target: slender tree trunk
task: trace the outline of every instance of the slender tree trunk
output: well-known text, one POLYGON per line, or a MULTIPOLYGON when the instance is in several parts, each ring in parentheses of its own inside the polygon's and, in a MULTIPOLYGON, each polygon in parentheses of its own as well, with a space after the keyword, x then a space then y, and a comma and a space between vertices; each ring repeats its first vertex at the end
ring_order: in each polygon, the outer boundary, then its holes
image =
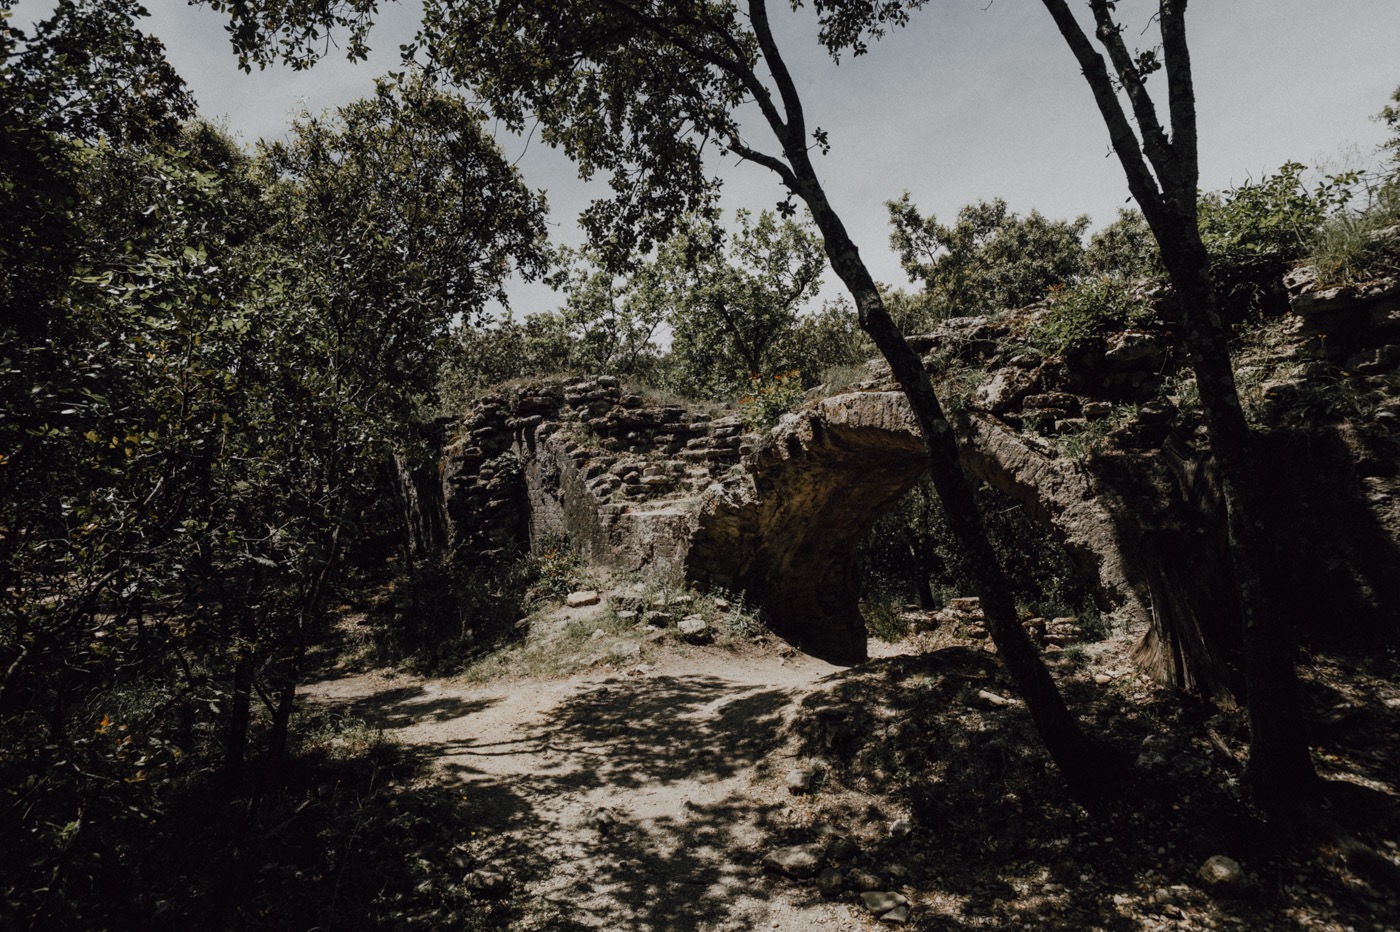
MULTIPOLYGON (((931 477, 966 569, 975 583, 990 635, 1029 708, 1044 743, 1075 794, 1087 797, 1102 795, 1113 772, 1100 748, 1088 740, 1067 708, 1037 649, 1020 624, 1008 583, 988 537, 975 501, 973 485, 961 465, 953 431, 943 412, 921 360, 894 326, 854 247, 848 240, 844 249, 838 245, 832 260, 861 307, 861 324, 882 351, 911 406, 928 451, 931 477)), ((833 230, 826 241, 840 243, 841 237, 833 230)))
POLYGON ((828 261, 856 304, 860 326, 874 341, 910 405, 927 449, 931 477, 967 570, 977 586, 989 633, 1027 705, 1043 742, 1075 795, 1088 799, 1110 791, 1116 774, 1107 750, 1089 740, 1069 711, 1039 652, 1019 623, 1004 574, 980 518, 971 481, 962 468, 954 432, 943 412, 920 356, 910 347, 889 314, 872 276, 820 183, 809 153, 809 141, 800 97, 772 33, 764 0, 749 0, 749 14, 757 42, 782 99, 782 115, 751 72, 748 77, 768 123, 782 146, 785 163, 736 144, 737 152, 776 171, 793 194, 805 201, 822 236, 828 261))
POLYGON ((285 773, 289 735, 290 720, 295 708, 295 696, 299 677, 298 668, 300 664, 298 658, 284 676, 278 688, 268 739, 268 766, 275 779, 281 780, 285 773))
POLYGON ((249 728, 251 715, 251 702, 253 671, 252 659, 246 650, 242 650, 234 666, 229 707, 223 772, 225 781, 230 790, 235 789, 241 782, 245 768, 249 728))
POLYGON ((1239 595, 1247 700, 1251 726, 1250 779, 1263 804, 1274 810, 1305 806, 1315 799, 1319 785, 1302 729, 1300 692, 1292 657, 1291 636, 1271 610, 1258 571, 1268 557, 1258 495, 1260 487, 1250 448, 1250 433, 1241 408, 1206 251, 1201 239, 1196 209, 1199 168, 1194 86, 1185 25, 1186 0, 1159 0, 1158 15, 1167 83, 1170 135, 1163 125, 1145 83, 1146 75, 1126 47, 1110 0, 1089 0, 1098 39, 1113 65, 1113 76, 1064 0, 1042 0, 1080 65, 1106 125, 1130 189, 1156 239, 1182 309, 1184 337, 1197 382, 1212 452, 1220 473, 1232 565, 1239 595), (1130 103, 1137 130, 1130 123, 1118 96, 1120 90, 1130 103))
POLYGON ((911 543, 909 547, 910 553, 913 558, 915 567, 914 580, 915 587, 921 608, 925 611, 932 611, 937 607, 935 598, 931 587, 929 574, 932 562, 923 551, 923 548, 911 543))

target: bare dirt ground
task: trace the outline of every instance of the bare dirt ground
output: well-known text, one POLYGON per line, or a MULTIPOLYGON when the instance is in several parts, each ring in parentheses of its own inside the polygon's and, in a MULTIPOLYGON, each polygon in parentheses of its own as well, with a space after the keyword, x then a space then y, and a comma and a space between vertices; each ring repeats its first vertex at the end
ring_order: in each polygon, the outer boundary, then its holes
POLYGON ((861 928, 864 920, 849 904, 822 901, 775 880, 761 868, 764 841, 788 813, 791 798, 774 764, 800 700, 839 669, 805 656, 683 648, 651 664, 551 681, 507 681, 467 687, 448 681, 369 673, 322 681, 306 691, 311 702, 347 708, 399 741, 430 752, 435 761, 433 780, 458 788, 467 801, 478 860, 495 864, 509 877, 526 912, 521 928, 710 929, 861 928))
MULTIPOLYGON (((515 929, 782 930, 885 928, 899 919, 918 929, 1400 929, 1400 898, 1347 868, 1336 853, 1272 836, 1244 801, 1239 779, 1246 734, 1242 718, 1157 692, 1126 668, 1126 638, 1089 646, 1053 663, 1072 705, 1136 767, 1121 799, 1090 811, 1068 800, 993 656, 980 643, 926 637, 887 647, 861 667, 838 669, 768 641, 740 650, 667 644, 571 676, 471 683, 380 672, 333 675, 306 690, 310 703, 359 717, 432 762, 414 791, 459 793, 460 866, 477 871, 478 899, 493 902, 493 923, 515 929), (792 877, 764 863, 766 855, 798 844, 817 852, 818 865, 792 877), (1228 886, 1212 886, 1198 874, 1203 861, 1220 854, 1239 862, 1243 876, 1228 886), (907 913, 870 910, 860 896, 875 890, 908 901, 907 913), (812 776, 798 793, 788 784, 794 770, 808 767, 812 776)), ((1311 695, 1326 713, 1317 717, 1319 763, 1350 808, 1337 812, 1394 861, 1400 690, 1383 671, 1317 659, 1308 671, 1311 695)))

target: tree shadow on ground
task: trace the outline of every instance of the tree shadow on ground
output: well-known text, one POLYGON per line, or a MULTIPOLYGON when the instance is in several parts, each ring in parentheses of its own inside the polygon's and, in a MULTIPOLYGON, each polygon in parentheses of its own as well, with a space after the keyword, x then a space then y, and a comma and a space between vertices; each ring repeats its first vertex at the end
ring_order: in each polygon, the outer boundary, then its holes
MULTIPOLYGON (((1307 927, 1312 914, 1340 918, 1355 928, 1394 928, 1399 904, 1340 871, 1336 861, 1281 842, 1242 799, 1238 761, 1226 762, 1207 732, 1225 727, 1225 740, 1243 749, 1241 717, 1225 718, 1179 697, 1147 690, 1130 678, 1108 687, 1064 676, 1069 705, 1085 716, 1087 729, 1138 759, 1139 768, 1118 795, 1089 811, 1068 800, 1022 706, 997 707, 978 699, 979 689, 1011 696, 1009 681, 994 659, 978 650, 952 649, 873 662, 844 674, 833 688, 809 696, 795 725, 806 753, 833 761, 822 817, 852 825, 859 844, 843 865, 888 877, 902 873, 905 892, 929 905, 915 928, 1137 929, 1208 917, 1220 927, 1287 929, 1307 927), (1230 896, 1205 889, 1196 872, 1205 859, 1222 853, 1248 866, 1253 881, 1230 896), (859 801, 871 797, 891 800, 910 814, 914 830, 904 842, 893 843, 881 823, 860 817, 859 801)), ((1392 837, 1398 814, 1393 796, 1370 810, 1369 837, 1392 837)))
MULTIPOLYGON (((914 902, 913 929, 1141 929, 1209 918, 1220 928, 1302 929, 1309 914, 1341 917, 1356 929, 1397 927, 1397 907, 1312 852, 1282 850, 1241 798, 1238 765, 1246 737, 1244 721, 1141 686, 1131 677, 1105 687, 1073 673, 1074 659, 1056 662, 1069 699, 1094 733, 1135 754, 1159 752, 1120 796, 1089 812, 1068 800, 1022 706, 988 706, 978 691, 1013 695, 998 662, 982 650, 953 648, 875 661, 835 674, 804 698, 785 688, 740 685, 716 675, 620 677, 590 686, 529 722, 494 723, 494 700, 463 700, 436 694, 433 685, 403 687, 311 713, 390 728, 443 723, 437 740, 415 730, 413 746, 372 744, 351 752, 324 738, 307 752, 294 787, 235 809, 206 805, 215 844, 167 864, 159 891, 188 885, 187 905, 155 892, 142 902, 184 922, 224 928, 348 928, 747 929, 804 916, 858 914, 862 873, 914 902), (817 842, 825 846, 825 867, 840 874, 834 886, 781 877, 764 870, 761 857, 776 846, 817 842), (1253 882, 1235 896, 1207 893, 1195 876, 1202 861, 1220 853, 1246 864, 1253 882), (775 780, 791 762, 778 753, 792 739, 801 756, 826 762, 825 780, 812 795, 791 798, 775 780), (481 869, 502 873, 501 885, 464 884, 464 876, 481 869), (907 815, 913 827, 907 838, 890 833, 891 821, 907 815)), ((1370 800, 1368 838, 1391 837, 1399 824, 1391 800, 1370 800)), ((1367 735, 1400 734, 1400 711, 1378 702, 1363 718, 1367 735)), ((188 824, 201 809, 194 797, 178 819, 188 824)))
POLYGON ((467 717, 486 710, 496 704, 499 700, 486 698, 467 700, 457 696, 443 694, 418 683, 379 692, 367 697, 354 700, 340 707, 344 713, 356 718, 377 729, 388 730, 403 728, 425 721, 441 722, 467 717))
POLYGON ((612 680, 585 691, 547 714, 520 742, 454 741, 435 746, 445 778, 479 800, 474 818, 498 832, 484 844, 490 858, 533 887, 535 919, 551 929, 618 928, 639 929, 746 928, 764 914, 775 885, 758 867, 763 841, 771 835, 780 806, 760 802, 746 791, 754 769, 784 740, 784 713, 793 699, 787 690, 740 687, 717 676, 695 675, 612 680), (532 804, 529 811, 491 812, 493 792, 505 785, 532 804), (531 756, 529 773, 491 771, 488 759, 503 754, 531 756))
MULTIPOLYGON (((385 740, 341 709, 312 712, 303 722, 294 760, 277 782, 258 779, 232 794, 211 770, 174 789, 140 834, 108 838, 101 862, 91 865, 91 887, 38 915, 0 918, 0 929, 289 930, 502 929, 513 917, 511 902, 475 894, 462 877, 485 866, 465 843, 474 830, 473 813, 459 792, 429 779, 430 760, 417 749, 385 740)), ((489 792, 489 808, 510 818, 530 808, 505 785, 481 789, 473 803, 489 792)))

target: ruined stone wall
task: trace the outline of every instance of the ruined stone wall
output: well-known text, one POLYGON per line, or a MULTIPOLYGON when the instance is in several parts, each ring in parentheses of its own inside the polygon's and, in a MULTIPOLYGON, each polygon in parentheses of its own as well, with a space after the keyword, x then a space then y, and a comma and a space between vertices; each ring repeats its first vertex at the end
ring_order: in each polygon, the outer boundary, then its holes
MULTIPOLYGON (((870 524, 923 474, 923 449, 904 401, 881 364, 872 362, 869 380, 838 396, 814 399, 763 436, 748 435, 732 410, 707 413, 672 404, 650 403, 610 378, 549 380, 505 389, 483 399, 449 433, 440 472, 450 545, 487 560, 560 537, 592 563, 743 593, 766 608, 775 628, 809 651, 849 663, 865 656, 856 547, 870 524)), ((935 334, 912 338, 955 418, 965 469, 1024 504, 1029 514, 1053 529, 1101 607, 1143 635, 1137 659, 1165 681, 1203 693, 1221 693, 1231 686, 1227 659, 1238 634, 1220 501, 1199 412, 1185 395, 1169 297, 1159 292, 1154 323, 1080 342, 1060 357, 1026 352, 1024 335, 1046 308, 950 321, 935 334)), ((1400 611, 1400 409, 1400 283, 1323 290, 1295 275, 1292 315, 1275 322, 1278 343, 1241 362, 1242 390, 1263 406, 1260 444, 1271 459, 1266 473, 1276 510, 1278 557, 1269 569, 1281 605, 1318 630, 1318 617, 1394 619, 1400 611), (1314 398, 1340 408, 1316 412, 1314 398)))
POLYGON ((455 425, 444 451, 442 478, 451 546, 489 560, 555 539, 565 541, 586 559, 604 566, 646 572, 680 583, 698 494, 712 481, 712 472, 737 464, 743 451, 742 422, 732 412, 700 413, 675 404, 655 404, 622 389, 617 379, 606 377, 553 379, 506 389, 481 399, 462 423, 455 425))

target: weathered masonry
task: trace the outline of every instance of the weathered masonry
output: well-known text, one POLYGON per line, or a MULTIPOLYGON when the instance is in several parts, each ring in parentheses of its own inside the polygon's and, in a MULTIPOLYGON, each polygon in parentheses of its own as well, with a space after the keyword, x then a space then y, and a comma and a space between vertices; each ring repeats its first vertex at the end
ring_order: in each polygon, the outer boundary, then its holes
MULTIPOLYGON (((447 426, 437 474, 408 487, 423 538, 486 560, 560 538, 593 563, 685 583, 744 592, 766 610, 775 629, 804 650, 843 663, 866 657, 856 546, 875 519, 922 477, 925 456, 905 402, 876 363, 869 380, 846 392, 811 401, 764 435, 747 434, 735 413, 650 403, 609 377, 541 380, 484 397, 462 420, 447 426)), ((1137 659, 1163 679, 1206 694, 1228 688, 1235 630, 1219 503, 1199 423, 1164 391, 1163 373, 1173 361, 1170 325, 1113 334, 1071 358, 1041 358, 1010 349, 1034 307, 1014 316, 957 319, 915 345, 976 378, 977 389, 959 400, 964 468, 1023 504, 1031 516, 1052 528, 1100 606, 1142 633, 1137 659), (1056 441, 1098 424, 1103 443, 1093 456, 1068 456, 1056 441)), ((1274 577, 1281 603, 1316 630, 1335 616, 1395 618, 1400 605, 1400 402, 1382 399, 1367 420, 1346 419, 1309 432, 1261 431, 1281 528, 1274 577)), ((1285 404, 1339 372, 1386 377, 1400 364, 1400 287, 1394 283, 1348 292, 1319 292, 1296 282, 1290 348, 1299 363, 1263 388, 1266 403, 1285 404)))

